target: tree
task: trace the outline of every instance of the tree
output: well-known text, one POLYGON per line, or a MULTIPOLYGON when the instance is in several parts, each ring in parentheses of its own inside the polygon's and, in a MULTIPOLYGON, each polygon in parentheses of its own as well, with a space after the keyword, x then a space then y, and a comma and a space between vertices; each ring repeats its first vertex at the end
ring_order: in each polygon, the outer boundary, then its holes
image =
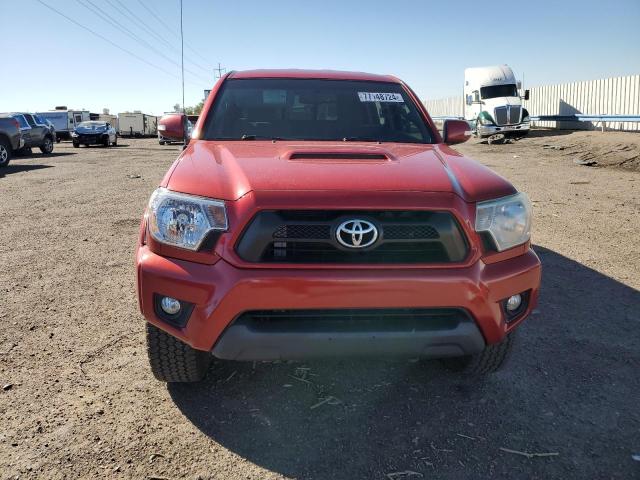
POLYGON ((192 107, 186 107, 184 112, 188 115, 199 115, 203 109, 204 101, 201 101, 196 105, 192 107))
POLYGON ((182 110, 181 105, 178 103, 176 103, 173 107, 173 111, 176 112, 181 112, 182 110))

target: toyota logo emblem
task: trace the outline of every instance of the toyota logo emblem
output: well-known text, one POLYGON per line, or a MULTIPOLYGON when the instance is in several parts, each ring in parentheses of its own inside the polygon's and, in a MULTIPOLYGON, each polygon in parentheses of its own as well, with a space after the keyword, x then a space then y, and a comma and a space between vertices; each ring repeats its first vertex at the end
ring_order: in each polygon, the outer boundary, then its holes
POLYGON ((375 243, 378 238, 378 230, 374 224, 368 221, 359 219, 351 219, 343 222, 336 228, 336 240, 342 245, 349 248, 365 248, 375 243))

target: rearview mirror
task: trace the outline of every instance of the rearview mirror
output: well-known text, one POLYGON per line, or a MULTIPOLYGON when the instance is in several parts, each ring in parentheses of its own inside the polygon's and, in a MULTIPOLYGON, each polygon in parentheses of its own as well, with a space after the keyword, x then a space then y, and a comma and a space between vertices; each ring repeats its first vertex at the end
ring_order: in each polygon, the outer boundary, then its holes
POLYGON ((471 129, 468 123, 464 120, 456 120, 450 119, 444 121, 443 126, 442 135, 444 143, 450 145, 466 142, 471 136, 471 129))

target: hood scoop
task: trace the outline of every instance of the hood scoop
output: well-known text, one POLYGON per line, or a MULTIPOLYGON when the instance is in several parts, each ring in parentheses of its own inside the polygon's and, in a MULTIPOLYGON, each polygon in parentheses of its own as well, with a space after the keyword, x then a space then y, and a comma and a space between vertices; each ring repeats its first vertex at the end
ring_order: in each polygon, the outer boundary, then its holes
POLYGON ((312 160, 316 161, 320 160, 339 161, 386 161, 390 160, 390 156, 384 153, 363 152, 364 151, 325 151, 299 151, 297 152, 292 152, 285 156, 288 160, 312 160))

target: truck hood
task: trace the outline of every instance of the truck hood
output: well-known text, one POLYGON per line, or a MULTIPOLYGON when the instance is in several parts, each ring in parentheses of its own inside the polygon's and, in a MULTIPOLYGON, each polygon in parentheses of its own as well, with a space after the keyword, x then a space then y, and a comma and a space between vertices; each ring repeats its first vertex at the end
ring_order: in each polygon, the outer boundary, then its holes
POLYGON ((390 191, 452 192, 468 201, 477 201, 513 194, 515 190, 508 181, 480 164, 443 145, 417 144, 387 144, 324 142, 241 141, 221 142, 193 140, 178 159, 161 184, 174 191, 227 200, 235 200, 252 191, 390 191))
POLYGON ((497 97, 489 99, 484 99, 482 100, 484 104, 482 108, 483 110, 488 112, 493 115, 493 110, 497 107, 511 105, 522 105, 522 100, 518 97, 497 97))

